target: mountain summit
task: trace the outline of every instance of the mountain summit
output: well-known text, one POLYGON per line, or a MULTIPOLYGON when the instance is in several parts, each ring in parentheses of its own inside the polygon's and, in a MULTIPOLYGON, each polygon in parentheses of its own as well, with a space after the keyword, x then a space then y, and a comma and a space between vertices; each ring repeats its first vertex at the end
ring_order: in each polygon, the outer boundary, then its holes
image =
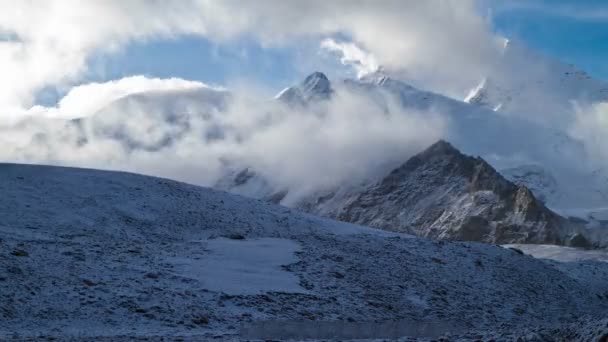
POLYGON ((311 101, 328 99, 331 95, 333 91, 329 80, 325 74, 317 71, 309 75, 299 84, 295 86, 287 88, 280 92, 275 98, 290 104, 295 104, 304 105, 311 101))

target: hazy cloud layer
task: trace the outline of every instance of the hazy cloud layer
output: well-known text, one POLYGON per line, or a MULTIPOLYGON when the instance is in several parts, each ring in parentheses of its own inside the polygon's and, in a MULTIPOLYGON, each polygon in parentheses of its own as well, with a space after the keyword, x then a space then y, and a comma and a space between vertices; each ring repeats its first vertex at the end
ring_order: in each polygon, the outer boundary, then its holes
MULTIPOLYGON (((295 196, 329 188, 337 184, 356 183, 376 172, 383 172, 444 136, 446 124, 439 113, 406 111, 387 94, 387 101, 381 106, 372 98, 355 94, 338 87, 332 99, 306 108, 297 109, 277 101, 254 100, 206 87, 187 88, 179 90, 147 92, 119 99, 94 115, 77 121, 32 117, 18 124, 0 128, 0 159, 21 162, 39 162, 127 170, 170 177, 210 186, 226 171, 224 167, 228 165, 251 166, 265 177, 272 178, 275 186, 291 188, 295 196)), ((125 79, 107 84, 99 84, 91 89, 118 88, 125 79)), ((105 93, 116 93, 109 90, 100 93, 103 99, 105 93)))
POLYGON ((175 78, 167 79, 149 78, 140 75, 128 77, 118 80, 101 83, 91 83, 74 87, 61 99, 56 107, 51 107, 35 106, 29 111, 28 115, 68 119, 86 117, 94 114, 99 110, 111 103, 119 99, 128 95, 145 92, 191 90, 207 88, 210 87, 201 82, 195 81, 191 81, 175 78))
POLYGON ((590 157, 589 160, 596 169, 601 169, 605 175, 608 170, 608 140, 605 138, 608 137, 608 103, 603 102, 582 108, 578 108, 576 115, 576 120, 571 124, 569 132, 571 136, 584 142, 585 148, 590 157))

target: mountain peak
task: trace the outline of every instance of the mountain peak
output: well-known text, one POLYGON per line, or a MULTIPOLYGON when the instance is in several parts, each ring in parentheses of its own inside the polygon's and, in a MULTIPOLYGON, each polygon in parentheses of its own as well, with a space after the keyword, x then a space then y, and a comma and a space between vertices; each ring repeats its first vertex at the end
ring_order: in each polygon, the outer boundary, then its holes
POLYGON ((319 71, 314 71, 316 72, 313 72, 304 79, 304 83, 307 83, 314 80, 324 80, 325 82, 329 82, 329 81, 327 77, 324 73, 319 71))
POLYGON ((307 76, 301 83, 295 86, 287 88, 281 92, 275 97, 278 99, 293 104, 305 104, 311 100, 322 99, 328 99, 333 92, 330 81, 324 73, 316 71, 307 76))
POLYGON ((424 152, 421 153, 421 155, 438 154, 449 154, 451 155, 456 154, 460 155, 462 153, 461 152, 448 142, 442 139, 441 139, 427 148, 424 152))
POLYGON ((306 77, 299 87, 303 90, 304 93, 312 96, 317 95, 323 95, 331 93, 331 85, 329 80, 326 75, 321 72, 316 71, 306 77))

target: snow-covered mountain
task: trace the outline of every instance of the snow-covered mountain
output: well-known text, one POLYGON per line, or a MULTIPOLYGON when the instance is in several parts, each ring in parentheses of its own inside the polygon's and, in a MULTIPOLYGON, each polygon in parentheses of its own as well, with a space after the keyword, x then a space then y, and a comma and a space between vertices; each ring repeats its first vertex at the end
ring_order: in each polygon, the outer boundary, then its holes
MULTIPOLYGON (((480 156, 511 181, 526 186, 551 209, 565 216, 581 216, 588 220, 589 213, 571 208, 603 208, 608 200, 608 183, 603 182, 599 174, 594 174, 583 144, 556 128, 549 127, 521 117, 501 115, 489 109, 456 100, 437 94, 417 89, 382 73, 375 73, 358 80, 347 80, 334 85, 325 85, 319 88, 307 87, 309 103, 315 103, 315 97, 327 98, 333 95, 326 89, 336 89, 372 99, 380 107, 389 110, 389 103, 397 102, 401 109, 428 113, 439 113, 447 123, 448 128, 444 138, 466 154, 480 156)), ((217 186, 222 189, 257 198, 267 198, 280 202, 290 190, 279 187, 262 174, 246 165, 232 170, 217 186), (231 180, 238 176, 241 181, 236 184, 231 180)), ((362 186, 359 184, 336 184, 335 188, 319 194, 318 198, 325 198, 330 192, 352 192, 350 188, 362 186)), ((325 215, 335 209, 335 204, 324 200, 329 209, 315 211, 325 215)), ((367 179, 363 186, 378 182, 379 178, 367 179)), ((314 72, 307 80, 325 78, 314 72)), ((406 160, 402 160, 391 167, 394 168, 406 160)), ((290 89, 304 89, 302 85, 290 89)), ((295 103, 302 104, 300 97, 295 103)))
MULTIPOLYGON (((493 70, 464 100, 468 103, 482 107, 510 117, 518 117, 560 130, 562 136, 568 135, 591 106, 608 101, 608 82, 594 78, 574 65, 564 63, 530 49, 521 43, 507 40, 505 44, 503 54, 493 70)), ((587 219, 600 218, 605 220, 608 216, 608 211, 605 204, 608 200, 606 173, 602 166, 592 166, 598 162, 591 156, 578 158, 568 154, 563 159, 584 166, 584 171, 572 173, 572 169, 551 167, 541 163, 536 165, 519 165, 505 173, 514 176, 513 180, 525 182, 531 166, 535 169, 533 179, 526 185, 543 194, 550 205, 564 214, 579 216, 587 219)), ((563 138, 546 142, 554 145, 557 150, 561 149, 567 139, 563 138)))
MULTIPOLYGON (((536 191, 541 191, 540 195, 549 207, 563 214, 573 214, 572 208, 603 208, 608 200, 608 184, 594 166, 594 162, 588 154, 583 142, 576 140, 559 127, 539 122, 532 117, 558 112, 545 108, 527 108, 524 116, 514 115, 502 115, 482 106, 473 106, 436 94, 419 90, 384 75, 373 75, 368 79, 352 83, 358 85, 362 83, 372 84, 393 94, 398 94, 405 107, 428 111, 433 110, 441 112, 449 118, 449 129, 445 138, 466 154, 481 156, 511 180, 524 185, 536 191), (525 176, 530 168, 535 168, 536 176, 532 178, 525 176)), ((601 210, 591 211, 597 217, 604 217, 601 210)), ((567 112, 572 115, 571 107, 567 107, 567 112)), ((590 215, 579 215, 587 219, 590 215)), ((556 113, 555 122, 559 121, 556 113)))
POLYGON ((426 341, 449 333, 451 341, 524 337, 542 340, 585 340, 605 334, 605 308, 608 303, 608 264, 594 261, 558 262, 539 260, 512 249, 475 243, 439 242, 323 219, 260 201, 164 179, 125 173, 29 165, 1 164, 0 173, 1 208, 0 243, 0 339, 93 340, 173 339, 196 340, 238 340, 246 337, 268 339, 299 337, 336 339, 408 337, 426 341), (593 320, 577 321, 589 315, 593 320))

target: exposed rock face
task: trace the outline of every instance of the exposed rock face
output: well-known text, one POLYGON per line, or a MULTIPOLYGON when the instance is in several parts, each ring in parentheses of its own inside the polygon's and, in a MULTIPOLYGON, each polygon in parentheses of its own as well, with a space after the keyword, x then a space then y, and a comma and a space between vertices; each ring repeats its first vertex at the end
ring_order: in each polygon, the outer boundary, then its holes
POLYGON ((420 236, 443 239, 469 240, 496 243, 520 242, 525 243, 545 243, 558 244, 563 243, 560 233, 565 222, 562 218, 548 209, 526 188, 509 182, 481 158, 465 156, 447 142, 441 140, 394 170, 377 184, 354 196, 334 215, 341 220, 396 231, 408 232, 420 236))

